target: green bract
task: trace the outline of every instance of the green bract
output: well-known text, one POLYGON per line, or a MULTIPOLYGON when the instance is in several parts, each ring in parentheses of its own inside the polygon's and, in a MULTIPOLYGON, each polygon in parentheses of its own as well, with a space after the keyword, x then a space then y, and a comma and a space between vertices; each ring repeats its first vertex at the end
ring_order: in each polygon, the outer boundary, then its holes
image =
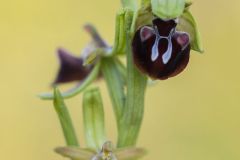
POLYGON ((102 145, 106 140, 105 130, 104 117, 104 113, 103 104, 100 92, 98 88, 94 88, 84 92, 83 99, 83 114, 84 128, 87 146, 88 147, 94 149, 101 149, 102 145))
POLYGON ((58 115, 62 128, 66 143, 69 146, 79 146, 79 145, 75 132, 74 127, 72 123, 71 117, 65 104, 62 96, 60 92, 57 88, 54 88, 54 99, 53 101, 54 107, 58 115))
POLYGON ((158 17, 162 19, 171 19, 179 17, 183 12, 185 7, 185 0, 151 0, 152 10, 153 13, 158 17))

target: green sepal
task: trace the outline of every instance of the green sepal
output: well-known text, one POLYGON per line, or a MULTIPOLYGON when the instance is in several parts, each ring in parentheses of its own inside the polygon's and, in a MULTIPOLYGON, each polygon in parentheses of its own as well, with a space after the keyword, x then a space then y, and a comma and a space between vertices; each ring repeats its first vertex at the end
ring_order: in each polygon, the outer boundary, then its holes
POLYGON ((193 3, 191 2, 193 1, 190 1, 186 0, 185 5, 185 10, 188 10, 193 3))
POLYGON ((151 5, 149 4, 147 5, 142 5, 142 7, 138 10, 136 19, 134 21, 135 25, 134 23, 134 30, 136 30, 140 27, 146 25, 152 25, 152 21, 154 17, 153 13, 152 15, 151 5))
POLYGON ((132 160, 139 159, 146 155, 147 153, 147 152, 144 148, 140 148, 130 147, 113 149, 108 147, 109 148, 105 148, 106 143, 110 143, 109 142, 105 142, 100 152, 92 151, 94 150, 80 148, 74 147, 57 147, 55 150, 55 152, 65 157, 70 158, 76 160, 98 160, 107 159, 106 156, 111 160, 132 160))
POLYGON ((146 155, 147 153, 147 151, 143 148, 127 147, 125 148, 119 148, 114 150, 114 153, 117 159, 120 160, 134 160, 139 159, 146 155))
POLYGON ((75 132, 72 122, 71 117, 65 104, 61 95, 60 91, 56 88, 54 88, 54 102, 53 100, 54 107, 57 113, 61 124, 65 139, 67 145, 70 146, 79 146, 79 145, 75 132))
POLYGON ((162 19, 171 19, 179 17, 183 12, 185 7, 185 0, 151 0, 152 12, 158 17, 162 19))
POLYGON ((83 115, 84 129, 87 147, 90 148, 97 150, 101 149, 102 144, 106 141, 105 123, 104 120, 104 113, 103 104, 100 92, 98 88, 94 88, 84 92, 83 99, 83 115))
POLYGON ((96 151, 93 151, 88 149, 84 149, 76 147, 57 147, 56 149, 55 147, 55 152, 63 156, 64 157, 70 158, 74 160, 92 160, 92 158, 96 153, 96 151))
POLYGON ((200 36, 196 22, 193 16, 189 10, 186 10, 179 18, 179 22, 177 26, 177 30, 187 32, 189 34, 190 38, 191 49, 201 53, 205 52, 204 51, 201 43, 200 36))

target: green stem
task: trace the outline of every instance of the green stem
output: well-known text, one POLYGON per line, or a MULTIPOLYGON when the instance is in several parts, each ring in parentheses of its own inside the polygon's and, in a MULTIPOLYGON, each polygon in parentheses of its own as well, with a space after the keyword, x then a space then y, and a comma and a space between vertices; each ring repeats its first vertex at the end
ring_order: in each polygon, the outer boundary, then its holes
POLYGON ((137 140, 137 139, 140 129, 143 117, 144 109, 144 98, 147 81, 147 78, 137 70, 133 63, 133 60, 131 48, 131 40, 132 38, 131 25, 135 23, 136 22, 132 22, 133 16, 133 12, 127 12, 126 17, 126 42, 127 64, 127 94, 126 101, 122 116, 120 123, 121 127, 118 144, 118 147, 131 146, 135 145, 137 140))

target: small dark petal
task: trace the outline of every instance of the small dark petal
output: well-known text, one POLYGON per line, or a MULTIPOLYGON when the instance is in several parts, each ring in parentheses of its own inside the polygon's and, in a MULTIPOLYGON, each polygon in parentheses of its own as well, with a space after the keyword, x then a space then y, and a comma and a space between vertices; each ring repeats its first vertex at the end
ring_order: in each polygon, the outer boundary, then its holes
POLYGON ((139 30, 140 34, 141 41, 143 42, 147 40, 153 36, 154 36, 155 32, 153 28, 149 26, 145 26, 143 27, 139 30))
POLYGON ((157 26, 158 31, 161 37, 162 36, 168 36, 169 34, 172 30, 172 29, 176 27, 177 25, 176 19, 167 20, 163 20, 159 18, 157 18, 153 20, 153 25, 157 26))
POLYGON ((182 48, 186 47, 189 43, 190 41, 189 36, 190 35, 185 32, 175 32, 175 34, 173 35, 177 42, 179 44, 183 47, 182 48))
POLYGON ((57 53, 58 53, 59 58, 60 62, 60 68, 58 72, 57 76, 53 84, 65 83, 75 81, 80 81, 86 78, 86 77, 90 72, 92 68, 91 66, 89 67, 87 67, 83 66, 83 60, 84 59, 73 56, 69 53, 66 51, 62 49, 58 49, 57 53))

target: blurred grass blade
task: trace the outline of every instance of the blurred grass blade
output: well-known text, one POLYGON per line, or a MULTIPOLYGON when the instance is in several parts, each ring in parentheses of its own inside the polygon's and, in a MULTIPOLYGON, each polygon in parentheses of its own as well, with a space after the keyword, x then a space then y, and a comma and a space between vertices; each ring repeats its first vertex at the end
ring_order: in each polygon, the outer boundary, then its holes
POLYGON ((95 152, 89 150, 77 148, 78 147, 59 147, 55 149, 55 152, 65 157, 66 157, 76 160, 91 160, 95 153, 95 152))
POLYGON ((130 148, 122 148, 114 150, 114 153, 118 160, 130 160, 137 159, 141 158, 147 154, 145 153, 147 153, 145 149, 141 148, 134 148, 128 147, 130 148))
MULTIPOLYGON (((99 75, 100 65, 100 60, 94 67, 93 69, 87 77, 79 86, 68 91, 62 93, 62 97, 66 99, 69 98, 70 98, 80 93, 85 89, 95 80, 96 80, 97 76, 99 75)), ((50 93, 43 93, 45 94, 40 94, 39 97, 44 100, 50 100, 54 98, 54 95, 50 93)))
POLYGON ((106 58, 102 59, 102 71, 109 93, 109 95, 111 99, 118 127, 119 127, 119 124, 121 116, 125 101, 125 97, 124 90, 125 81, 121 75, 120 71, 119 71, 117 66, 116 59, 110 58, 106 58))
POLYGON ((188 34, 189 32, 190 37, 191 49, 192 49, 201 53, 205 52, 204 51, 201 43, 200 36, 196 22, 190 11, 186 10, 179 19, 179 22, 177 28, 178 30, 187 32, 188 34))
POLYGON ((68 110, 65 105, 62 97, 58 89, 56 88, 54 88, 54 106, 59 118, 62 128, 64 134, 65 140, 68 146, 77 146, 79 145, 78 142, 74 129, 71 118, 69 114, 68 110))
POLYGON ((106 140, 105 129, 104 116, 104 112, 102 100, 100 92, 98 88, 93 88, 84 92, 83 99, 83 114, 84 128, 87 146, 87 147, 92 148, 97 150, 101 149, 101 147, 106 140))

